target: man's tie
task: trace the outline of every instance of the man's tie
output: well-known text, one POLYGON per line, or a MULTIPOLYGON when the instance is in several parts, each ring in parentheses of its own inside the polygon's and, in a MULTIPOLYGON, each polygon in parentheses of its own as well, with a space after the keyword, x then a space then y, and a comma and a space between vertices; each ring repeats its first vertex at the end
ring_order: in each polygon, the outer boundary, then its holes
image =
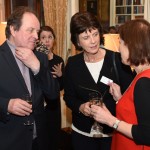
POLYGON ((30 95, 32 95, 31 88, 30 76, 29 72, 29 68, 27 67, 21 62, 21 69, 20 67, 21 71, 21 72, 24 78, 26 84, 29 91, 30 95))

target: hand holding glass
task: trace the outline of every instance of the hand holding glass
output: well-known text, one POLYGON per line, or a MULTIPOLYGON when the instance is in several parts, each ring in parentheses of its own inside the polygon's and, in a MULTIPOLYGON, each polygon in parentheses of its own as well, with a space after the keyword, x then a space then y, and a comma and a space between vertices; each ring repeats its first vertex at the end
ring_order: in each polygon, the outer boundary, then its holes
MULTIPOLYGON (((91 92, 93 93, 89 93, 89 100, 91 105, 95 105, 102 106, 102 96, 95 92, 91 92)), ((101 126, 100 125, 97 121, 95 121, 91 129, 91 134, 94 135, 92 136, 97 138, 102 137, 102 133, 103 127, 101 126)))

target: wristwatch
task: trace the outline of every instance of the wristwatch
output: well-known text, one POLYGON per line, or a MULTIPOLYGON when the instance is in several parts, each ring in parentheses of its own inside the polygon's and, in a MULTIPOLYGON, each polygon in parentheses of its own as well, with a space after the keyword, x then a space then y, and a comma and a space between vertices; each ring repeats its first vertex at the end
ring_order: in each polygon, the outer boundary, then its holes
POLYGON ((117 130, 118 126, 121 121, 117 119, 113 125, 112 127, 116 130, 117 130))

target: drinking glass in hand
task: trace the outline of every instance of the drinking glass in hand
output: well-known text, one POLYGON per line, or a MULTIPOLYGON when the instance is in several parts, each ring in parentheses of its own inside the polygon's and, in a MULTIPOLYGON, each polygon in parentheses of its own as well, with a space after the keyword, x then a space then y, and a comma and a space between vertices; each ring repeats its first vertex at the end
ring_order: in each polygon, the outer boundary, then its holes
MULTIPOLYGON (((102 96, 95 92, 91 92, 93 93, 89 93, 89 100, 91 105, 95 105, 102 106, 102 96)), ((99 138, 103 136, 102 135, 103 127, 101 126, 100 125, 97 121, 95 121, 91 129, 91 133, 93 137, 99 138)))
MULTIPOLYGON (((32 105, 32 100, 30 94, 26 94, 22 96, 22 99, 26 101, 28 103, 32 105)), ((26 118, 26 122, 25 120, 24 125, 29 126, 29 125, 33 125, 33 120, 32 122, 29 116, 24 117, 26 118)))

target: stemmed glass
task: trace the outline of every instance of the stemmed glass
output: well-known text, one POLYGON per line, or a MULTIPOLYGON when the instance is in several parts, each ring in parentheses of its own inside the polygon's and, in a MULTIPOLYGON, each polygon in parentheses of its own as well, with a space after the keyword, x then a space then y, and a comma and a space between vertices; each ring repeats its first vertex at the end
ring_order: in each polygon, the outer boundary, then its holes
MULTIPOLYGON (((27 102, 32 105, 32 100, 30 94, 26 94, 22 96, 23 97, 21 98, 27 102)), ((24 123, 24 125, 28 126, 33 125, 33 120, 32 122, 29 116, 26 116, 26 120, 27 119, 24 123)))
MULTIPOLYGON (((93 105, 102 106, 103 100, 102 99, 102 95, 98 94, 100 93, 95 92, 91 92, 90 94, 89 92, 89 97, 90 105, 93 105)), ((94 137, 98 138, 103 136, 102 135, 103 128, 96 120, 92 126, 91 131, 91 133, 93 136, 94 137)))

